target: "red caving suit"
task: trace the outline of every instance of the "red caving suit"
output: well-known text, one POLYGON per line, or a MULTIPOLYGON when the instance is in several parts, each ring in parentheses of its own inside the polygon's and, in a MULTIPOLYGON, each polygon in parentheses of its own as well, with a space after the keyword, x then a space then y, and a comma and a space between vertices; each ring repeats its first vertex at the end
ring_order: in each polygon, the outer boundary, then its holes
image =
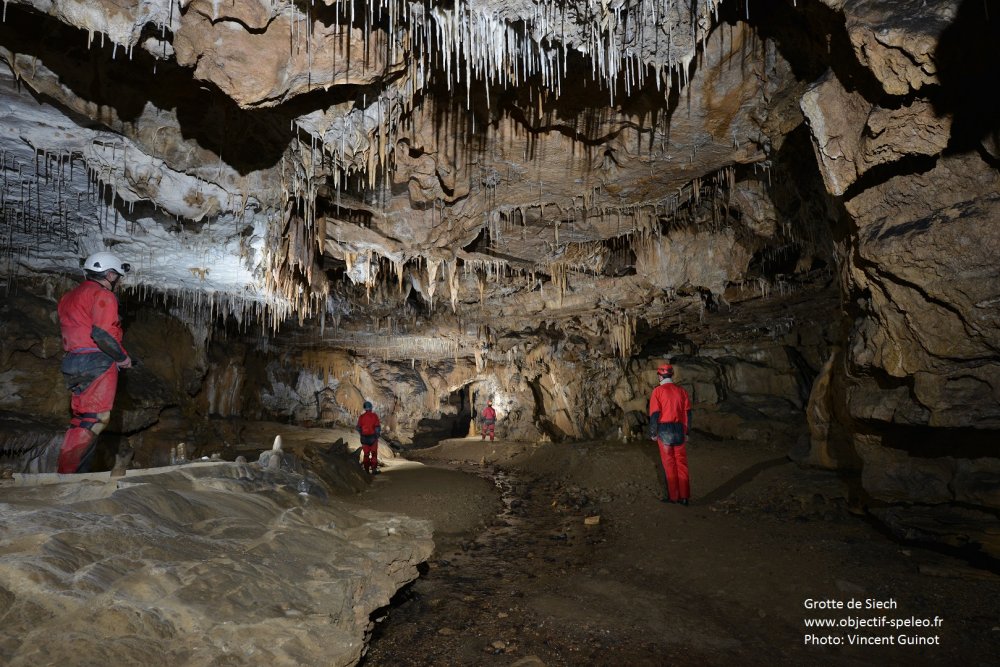
POLYGON ((482 429, 481 433, 483 441, 488 435, 491 441, 493 441, 496 421, 496 412, 492 406, 487 405, 482 412, 482 429))
POLYGON ((363 455, 363 460, 362 464, 365 470, 373 474, 377 472, 378 466, 377 451, 378 453, 378 441, 381 431, 381 427, 379 418, 372 410, 366 410, 358 419, 357 427, 360 437, 363 455))
POLYGON ((689 418, 691 407, 690 398, 685 390, 668 378, 653 390, 650 398, 649 413, 652 422, 653 416, 658 414, 658 423, 649 425, 656 429, 655 436, 657 440, 670 501, 687 500, 690 496, 690 483, 685 444, 689 426, 689 418))
POLYGON ((66 353, 61 367, 68 387, 72 393, 71 403, 72 417, 58 459, 58 473, 87 472, 98 434, 106 425, 115 399, 119 369, 117 363, 129 358, 122 344, 123 332, 119 318, 119 306, 117 298, 113 292, 93 280, 86 280, 62 297, 57 308, 62 334, 63 349, 66 353))

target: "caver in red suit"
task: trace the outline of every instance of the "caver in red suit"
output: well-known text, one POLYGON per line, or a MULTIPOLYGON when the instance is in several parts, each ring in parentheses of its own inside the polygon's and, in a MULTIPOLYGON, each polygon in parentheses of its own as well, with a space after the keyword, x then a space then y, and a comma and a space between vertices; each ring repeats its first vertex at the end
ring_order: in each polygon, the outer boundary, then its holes
POLYGON ((357 424, 363 455, 363 460, 362 464, 365 470, 371 474, 378 474, 378 461, 377 457, 378 445, 381 429, 379 417, 372 410, 374 405, 369 401, 365 401, 363 405, 365 411, 360 416, 357 424))
POLYGON ((482 412, 482 428, 481 430, 482 440, 489 436, 490 440, 494 441, 494 436, 496 420, 496 413, 492 405, 492 401, 490 400, 482 412))
POLYGON ((685 444, 690 424, 691 403, 687 392, 681 387, 673 383, 673 367, 666 363, 656 369, 661 383, 652 392, 649 407, 649 436, 657 441, 668 493, 667 497, 661 498, 664 502, 678 502, 683 505, 687 505, 690 497, 690 483, 685 444))
POLYGON ((57 307, 65 355, 61 367, 66 383, 72 394, 71 401, 72 418, 58 458, 58 473, 88 472, 98 436, 107 427, 116 392, 119 369, 131 367, 132 361, 122 345, 123 332, 119 318, 119 304, 113 290, 130 267, 109 252, 100 252, 89 256, 83 265, 88 279, 62 297, 57 307))

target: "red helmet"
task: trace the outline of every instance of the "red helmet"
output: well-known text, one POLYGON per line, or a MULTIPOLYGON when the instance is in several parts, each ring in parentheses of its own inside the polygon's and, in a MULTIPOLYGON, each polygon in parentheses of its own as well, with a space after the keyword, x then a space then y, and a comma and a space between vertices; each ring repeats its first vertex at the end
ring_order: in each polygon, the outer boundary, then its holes
POLYGON ((673 374, 673 369, 672 365, 668 364, 661 364, 657 369, 657 374, 661 376, 671 377, 673 374))

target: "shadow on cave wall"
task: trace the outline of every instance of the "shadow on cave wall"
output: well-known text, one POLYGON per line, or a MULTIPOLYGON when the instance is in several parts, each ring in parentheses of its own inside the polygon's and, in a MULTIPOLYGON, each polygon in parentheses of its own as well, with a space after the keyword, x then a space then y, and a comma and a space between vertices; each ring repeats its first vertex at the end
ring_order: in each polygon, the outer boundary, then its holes
POLYGON ((845 89, 859 92, 874 103, 886 97, 881 85, 871 71, 859 63, 846 28, 843 14, 821 3, 791 3, 784 0, 764 0, 750 3, 749 10, 744 2, 722 4, 721 19, 727 22, 745 21, 754 27, 763 38, 771 40, 791 67, 794 75, 800 82, 811 83, 820 78, 828 68, 832 70, 845 89))
POLYGON ((952 133, 949 149, 959 152, 978 149, 979 142, 989 137, 995 145, 1000 146, 1000 59, 997 48, 1000 43, 1000 0, 965 0, 960 6, 954 20, 941 34, 934 57, 941 83, 940 95, 935 98, 935 107, 939 113, 953 115, 952 133))

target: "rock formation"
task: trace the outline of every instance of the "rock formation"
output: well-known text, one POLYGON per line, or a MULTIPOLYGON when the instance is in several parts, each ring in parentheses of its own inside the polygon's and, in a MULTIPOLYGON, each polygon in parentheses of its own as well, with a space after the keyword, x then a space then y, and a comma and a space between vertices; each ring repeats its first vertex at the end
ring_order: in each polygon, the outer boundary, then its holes
MULTIPOLYGON (((506 436, 580 439, 630 434, 640 423, 656 360, 672 357, 697 401, 696 426, 707 433, 749 441, 807 435, 796 452, 803 462, 856 472, 868 507, 901 535, 998 552, 995 439, 1000 423, 1000 284, 994 259, 1000 144, 996 1, 855 0, 730 2, 527 0, 503 3, 293 3, 282 0, 143 2, 9 0, 0 30, 2 209, 0 237, 9 301, 3 305, 2 407, 14 421, 61 419, 57 330, 51 307, 83 255, 110 247, 137 266, 125 299, 131 348, 144 363, 129 379, 114 428, 122 435, 145 434, 148 464, 163 454, 149 443, 172 426, 211 431, 210 417, 277 418, 303 423, 350 424, 365 397, 374 401, 392 439, 409 443, 425 419, 452 420, 492 395, 506 436)), ((59 431, 27 428, 5 451, 34 451, 59 431)))
POLYGON ((5 526, 0 543, 0 592, 5 630, 0 649, 5 664, 104 662, 119 664, 251 664, 300 665, 321 654, 330 665, 355 665, 363 654, 372 612, 386 605, 397 589, 417 576, 416 566, 431 554, 430 522, 349 509, 316 493, 324 488, 312 484, 312 495, 297 494, 294 475, 241 464, 194 464, 160 473, 149 471, 109 481, 106 474, 75 485, 46 483, 0 487, 5 526))

